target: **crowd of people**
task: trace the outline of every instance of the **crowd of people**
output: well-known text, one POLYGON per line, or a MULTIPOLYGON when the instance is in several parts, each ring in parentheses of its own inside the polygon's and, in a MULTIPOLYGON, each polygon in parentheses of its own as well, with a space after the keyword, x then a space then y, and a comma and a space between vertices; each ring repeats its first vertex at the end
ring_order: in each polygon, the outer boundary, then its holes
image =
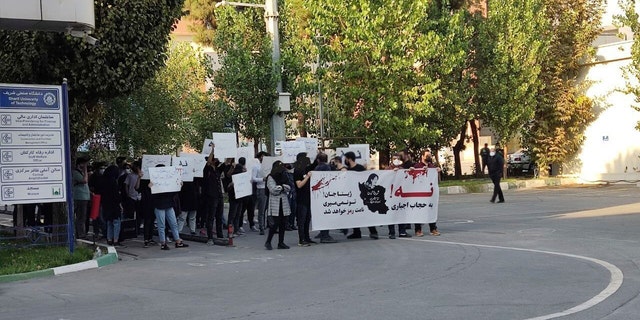
MULTIPOLYGON (((173 243, 176 248, 189 247, 179 236, 186 227, 186 235, 207 237, 207 245, 214 245, 216 240, 240 236, 246 233, 245 224, 250 231, 266 236, 264 247, 271 251, 273 238, 278 233, 277 249, 290 249, 285 242, 285 232, 297 230, 298 247, 307 247, 317 243, 337 243, 328 230, 322 230, 312 239, 310 233, 311 216, 310 181, 314 171, 335 171, 342 170, 365 171, 366 167, 356 162, 356 155, 352 152, 329 159, 326 153, 319 153, 313 162, 303 153, 299 153, 294 163, 274 162, 268 175, 264 176, 261 164, 267 152, 259 152, 256 156, 257 161, 249 161, 241 157, 235 162, 233 158, 218 160, 212 151, 207 157, 201 178, 183 182, 180 192, 151 193, 152 182, 144 177, 139 160, 128 163, 124 157, 118 157, 114 164, 94 163, 90 167, 88 159, 78 158, 72 174, 76 238, 106 239, 108 245, 122 246, 121 228, 123 219, 134 220, 144 241, 144 248, 159 245, 162 250, 169 250, 169 244, 173 243), (232 176, 250 171, 253 192, 250 196, 236 197, 232 176), (228 201, 228 211, 225 220, 224 201, 228 201), (99 215, 93 216, 87 213, 98 210, 99 215), (93 230, 93 234, 88 233, 89 228, 93 230)), ((414 162, 408 152, 403 151, 394 155, 386 169, 437 168, 428 149, 420 153, 420 161, 414 162)), ((396 239, 396 227, 398 237, 411 237, 411 224, 388 225, 388 238, 396 239)), ((360 228, 354 228, 346 239, 363 238, 360 228)), ((422 224, 414 224, 414 236, 424 236, 422 224)), ((429 224, 429 235, 438 236, 439 232, 435 222, 429 224)), ((368 236, 372 239, 379 239, 377 228, 371 225, 368 236)), ((346 236, 349 230, 341 230, 346 236)))

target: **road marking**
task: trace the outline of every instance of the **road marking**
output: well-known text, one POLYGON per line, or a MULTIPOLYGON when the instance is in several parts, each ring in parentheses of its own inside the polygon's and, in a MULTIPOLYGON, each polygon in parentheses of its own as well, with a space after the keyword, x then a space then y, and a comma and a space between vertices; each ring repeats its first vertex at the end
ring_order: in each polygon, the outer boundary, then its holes
POLYGON ((559 312, 532 318, 528 318, 523 320, 547 320, 565 316, 583 311, 600 303, 615 293, 622 285, 624 276, 621 270, 611 263, 601 260, 584 256, 557 252, 540 250, 511 247, 466 243, 446 241, 442 241, 421 239, 405 239, 400 240, 413 241, 418 241, 465 246, 499 249, 538 253, 548 254, 561 256, 585 260, 602 266, 610 272, 610 281, 607 287, 598 294, 590 299, 572 308, 559 312))

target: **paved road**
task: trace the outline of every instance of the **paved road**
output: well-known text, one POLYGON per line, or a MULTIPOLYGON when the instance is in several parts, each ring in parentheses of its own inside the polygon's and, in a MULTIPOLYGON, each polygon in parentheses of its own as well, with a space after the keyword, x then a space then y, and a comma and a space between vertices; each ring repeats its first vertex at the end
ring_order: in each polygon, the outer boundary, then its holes
MULTIPOLYGON (((405 239, 347 240, 339 233, 333 234, 341 243, 266 252, 263 247, 264 238, 254 232, 237 239, 235 248, 215 247, 193 242, 190 248, 161 251, 159 247, 144 249, 141 242, 127 241, 128 247, 121 250, 123 261, 103 268, 47 278, 0 284, 0 319, 344 319, 636 319, 640 319, 640 249, 640 204, 637 199, 640 189, 634 186, 572 187, 506 191, 506 204, 490 204, 487 194, 441 195, 439 227, 443 236, 405 239)), ((292 245, 298 242, 294 232, 288 232, 286 242, 292 245)), ((386 235, 386 228, 379 228, 380 235, 386 235)))

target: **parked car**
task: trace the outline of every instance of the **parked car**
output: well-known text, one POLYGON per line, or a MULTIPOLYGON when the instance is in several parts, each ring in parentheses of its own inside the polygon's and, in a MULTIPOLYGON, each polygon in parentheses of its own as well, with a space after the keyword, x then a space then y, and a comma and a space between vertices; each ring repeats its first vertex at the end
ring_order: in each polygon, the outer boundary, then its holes
POLYGON ((531 161, 531 157, 528 150, 523 149, 507 155, 507 174, 510 176, 529 176, 538 177, 538 169, 535 163, 531 161))

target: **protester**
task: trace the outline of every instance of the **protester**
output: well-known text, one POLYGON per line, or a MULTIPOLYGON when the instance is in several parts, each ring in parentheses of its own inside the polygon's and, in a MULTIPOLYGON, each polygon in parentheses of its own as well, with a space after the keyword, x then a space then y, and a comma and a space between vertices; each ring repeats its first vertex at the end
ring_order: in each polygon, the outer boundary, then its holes
POLYGON ((216 238, 223 238, 223 224, 222 220, 223 212, 223 193, 221 176, 222 172, 218 169, 218 165, 220 165, 215 157, 214 157, 213 148, 207 159, 207 163, 203 169, 202 192, 204 203, 205 204, 204 208, 206 215, 205 223, 207 234, 207 245, 214 245, 213 236, 213 224, 215 218, 216 238))
POLYGON ((106 168, 96 187, 96 193, 101 196, 101 202, 102 214, 107 227, 107 242, 109 245, 122 246, 119 240, 121 221, 121 214, 122 214, 120 189, 117 182, 119 171, 119 167, 112 165, 106 168))
MULTIPOLYGON (((175 247, 178 248, 188 247, 189 245, 183 242, 180 236, 177 224, 174 208, 177 192, 167 192, 161 193, 152 194, 152 201, 157 222, 158 234, 161 245, 161 250, 169 250, 167 243, 167 238, 165 232, 166 223, 168 222, 168 224, 171 229, 175 242, 175 247)), ((148 184, 150 188, 154 187, 152 182, 148 184)), ((160 164, 155 167, 164 167, 164 165, 160 164)))
POLYGON ((136 227, 140 226, 141 221, 142 223, 141 196, 139 192, 138 193, 140 178, 140 167, 142 165, 138 162, 134 162, 129 169, 126 169, 126 174, 124 182, 124 188, 125 192, 123 195, 123 209, 126 217, 136 217, 136 227))
POLYGON ((255 155, 259 162, 255 164, 252 168, 252 177, 251 177, 254 189, 255 202, 257 206, 258 212, 258 221, 259 231, 260 235, 264 235, 264 215, 266 208, 267 194, 266 196, 265 189, 266 186, 265 181, 265 177, 263 177, 261 166, 264 156, 269 156, 269 153, 262 151, 255 155))
POLYGON ((305 247, 317 243, 310 239, 310 222, 311 218, 310 203, 310 192, 311 164, 306 152, 302 152, 297 155, 295 164, 294 165, 294 178, 296 186, 297 204, 298 233, 299 239, 298 246, 305 247))
MULTIPOLYGON (((73 205, 75 217, 74 222, 76 239, 82 239, 86 237, 86 226, 88 205, 90 198, 90 192, 88 184, 88 180, 89 176, 87 171, 88 159, 84 158, 78 158, 76 161, 76 168, 72 171, 73 197, 73 205)), ((34 221, 34 216, 32 213, 31 217, 34 221)), ((36 224, 34 223, 30 225, 36 224)))
MULTIPOLYGON (((233 182, 232 181, 228 184, 227 189, 228 197, 229 201, 228 224, 234 227, 234 231, 233 236, 238 236, 244 234, 244 230, 240 229, 242 225, 242 216, 243 198, 237 199, 236 196, 233 182)), ((228 178, 231 179, 231 176, 245 172, 244 164, 246 159, 242 157, 238 161, 239 163, 235 165, 228 178)))
MULTIPOLYGON (((345 159, 345 163, 348 170, 353 171, 366 171, 366 168, 360 164, 356 163, 356 157, 354 152, 350 151, 344 154, 345 159)), ((352 234, 346 237, 348 239, 359 239, 362 237, 360 228, 354 228, 352 234)), ((374 226, 370 226, 369 229, 370 234, 369 235, 370 238, 375 240, 379 239, 377 230, 374 226)))
POLYGON ((281 161, 276 161, 272 166, 272 170, 270 174, 267 178, 266 186, 269 191, 269 204, 267 212, 267 217, 269 222, 269 231, 265 246, 266 250, 272 250, 271 242, 277 228, 278 230, 278 249, 290 249, 284 242, 285 231, 287 218, 290 214, 289 201, 288 203, 287 195, 291 189, 284 174, 285 169, 281 161))
POLYGON ((196 215, 199 201, 198 192, 198 188, 194 181, 184 181, 179 193, 180 207, 180 214, 177 218, 178 231, 181 233, 186 223, 191 235, 196 235, 196 215))
MULTIPOLYGON (((440 181, 440 176, 441 168, 438 167, 433 160, 433 158, 430 150, 426 149, 423 153, 421 158, 421 162, 415 164, 414 167, 418 169, 424 168, 425 170, 429 168, 436 168, 438 173, 438 181, 440 181)), ((428 223, 430 230, 430 235, 435 236, 439 236, 440 234, 437 227, 436 222, 428 223)), ((422 229, 422 224, 415 224, 415 234, 418 238, 424 236, 422 229)))
MULTIPOLYGON (((317 171, 331 171, 331 167, 330 166, 327 162, 328 158, 326 154, 322 153, 319 153, 316 158, 316 161, 317 165, 316 165, 314 170, 317 171)), ((338 241, 329 235, 329 230, 322 230, 319 234, 320 242, 323 243, 335 243, 338 241)))

